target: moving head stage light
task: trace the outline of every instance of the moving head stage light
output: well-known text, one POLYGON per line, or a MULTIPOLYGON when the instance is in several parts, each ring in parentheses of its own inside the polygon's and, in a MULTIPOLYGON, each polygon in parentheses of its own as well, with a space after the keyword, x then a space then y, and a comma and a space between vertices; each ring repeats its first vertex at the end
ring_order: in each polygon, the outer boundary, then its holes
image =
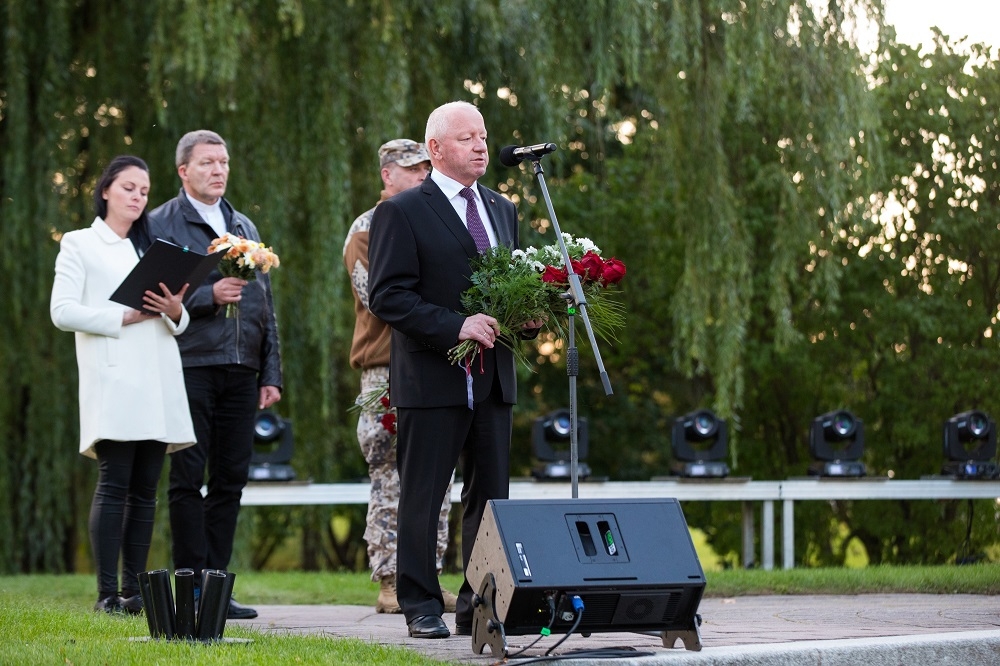
POLYGON ((1000 478, 1000 468, 994 460, 997 452, 996 422, 983 412, 974 410, 960 413, 948 419, 944 425, 943 447, 946 460, 942 468, 942 474, 955 476, 960 479, 993 479, 1000 478))
POLYGON ((679 476, 693 478, 716 478, 729 476, 729 467, 724 461, 727 455, 728 441, 728 432, 727 423, 717 417, 711 410, 701 409, 675 419, 672 429, 671 438, 673 454, 677 461, 672 466, 672 470, 679 476))
POLYGON ((864 450, 864 432, 862 419, 855 417, 851 412, 842 409, 830 412, 817 417, 812 422, 809 441, 810 453, 816 461, 809 468, 809 475, 833 477, 861 477, 866 475, 866 467, 860 460, 864 450))
MULTIPOLYGON (((540 480, 566 480, 571 478, 570 460, 571 456, 571 415, 569 409, 559 409, 534 420, 532 430, 532 447, 535 456, 542 464, 532 469, 532 476, 540 480)), ((577 474, 580 479, 587 479, 591 473, 589 466, 583 462, 588 455, 589 445, 587 418, 577 418, 577 474)))
POLYGON ((294 481, 295 472, 289 463, 293 454, 294 446, 291 421, 282 418, 270 411, 266 410, 258 412, 254 422, 254 438, 249 477, 249 481, 294 481))

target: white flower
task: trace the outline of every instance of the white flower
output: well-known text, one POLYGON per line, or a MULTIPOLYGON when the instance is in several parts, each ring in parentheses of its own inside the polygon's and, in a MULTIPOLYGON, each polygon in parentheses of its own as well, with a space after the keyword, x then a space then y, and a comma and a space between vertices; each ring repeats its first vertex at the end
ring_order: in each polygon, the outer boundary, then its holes
POLYGON ((538 260, 539 250, 531 245, 522 250, 514 250, 511 254, 512 261, 511 265, 512 269, 517 264, 526 265, 536 272, 540 273, 544 272, 546 264, 538 260))
POLYGON ((583 254, 585 254, 588 252, 593 252, 599 255, 601 254, 600 248, 599 248, 588 238, 577 238, 577 243, 582 246, 583 254))

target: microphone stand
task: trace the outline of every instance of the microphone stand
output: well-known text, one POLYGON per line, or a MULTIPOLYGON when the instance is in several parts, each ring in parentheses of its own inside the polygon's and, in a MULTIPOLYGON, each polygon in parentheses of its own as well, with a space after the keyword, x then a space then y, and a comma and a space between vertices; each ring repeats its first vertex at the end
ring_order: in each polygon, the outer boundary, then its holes
POLYGON ((579 313, 584 324, 598 367, 605 394, 612 395, 613 391, 599 351, 587 309, 587 303, 579 275, 574 272, 569 254, 549 194, 540 162, 541 156, 531 155, 530 159, 542 192, 567 271, 569 291, 562 295, 567 301, 568 325, 567 374, 569 378, 571 477, 572 498, 578 498, 578 438, 577 377, 579 373, 579 359, 578 350, 575 345, 575 316, 579 313))

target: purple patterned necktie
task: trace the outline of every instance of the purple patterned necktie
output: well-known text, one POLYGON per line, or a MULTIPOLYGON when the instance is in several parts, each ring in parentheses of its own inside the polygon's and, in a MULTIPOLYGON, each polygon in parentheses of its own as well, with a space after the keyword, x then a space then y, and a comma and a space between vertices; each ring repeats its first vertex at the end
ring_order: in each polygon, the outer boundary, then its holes
POLYGON ((461 190, 459 194, 467 200, 466 215, 467 227, 475 242, 479 253, 483 253, 489 250, 491 246, 487 232, 480 216, 473 191, 467 187, 461 190))

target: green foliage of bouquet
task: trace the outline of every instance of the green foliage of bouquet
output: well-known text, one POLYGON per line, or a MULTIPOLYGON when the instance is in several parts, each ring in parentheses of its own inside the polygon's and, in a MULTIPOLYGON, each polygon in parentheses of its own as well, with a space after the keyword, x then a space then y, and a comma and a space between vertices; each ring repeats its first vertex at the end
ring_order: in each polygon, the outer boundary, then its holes
MULTIPOLYGON (((517 343, 522 324, 530 320, 544 320, 547 326, 565 335, 569 314, 576 314, 566 297, 570 282, 560 246, 556 243, 537 249, 533 247, 513 251, 505 247, 497 247, 473 260, 472 286, 462 295, 463 312, 467 317, 480 312, 496 318, 500 331, 497 340, 509 348, 519 362, 530 368, 531 364, 517 343)), ((597 246, 587 238, 576 239, 564 232, 563 236, 574 272, 579 275, 594 333, 607 340, 614 340, 625 323, 624 307, 607 288, 620 283, 625 274, 625 264, 617 259, 603 259, 597 246)), ((452 363, 469 363, 480 351, 479 343, 466 339, 448 351, 452 363)))
MULTIPOLYGON (((532 264, 524 260, 524 253, 517 255, 505 246, 498 246, 479 256, 473 263, 472 286, 462 294, 463 312, 468 316, 478 313, 488 314, 497 320, 499 332, 496 339, 511 350, 518 361, 531 366, 517 342, 522 325, 532 319, 545 319, 551 316, 551 304, 557 296, 555 287, 542 282, 540 275, 532 264)), ((449 351, 449 358, 453 364, 461 361, 470 362, 480 350, 479 342, 465 339, 449 351)))

